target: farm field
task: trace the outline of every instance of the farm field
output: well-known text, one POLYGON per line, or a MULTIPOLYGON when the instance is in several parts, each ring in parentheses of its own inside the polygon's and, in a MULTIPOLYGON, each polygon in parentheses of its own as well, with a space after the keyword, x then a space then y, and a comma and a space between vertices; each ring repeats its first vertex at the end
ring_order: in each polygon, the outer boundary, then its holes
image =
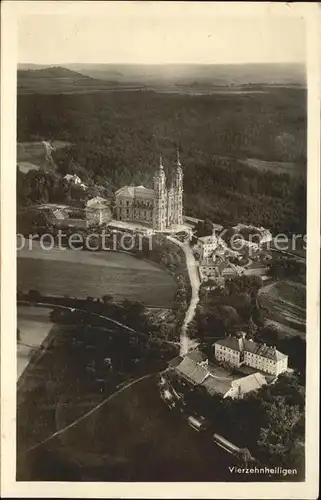
POLYGON ((305 319, 306 311, 306 307, 305 303, 306 297, 306 288, 302 284, 289 281, 279 281, 267 285, 261 288, 259 292, 259 302, 262 307, 266 308, 267 319, 272 321, 276 325, 280 324, 281 330, 285 326, 284 331, 288 334, 299 334, 305 338, 305 327, 306 323, 305 319))
POLYGON ((266 171, 270 171, 274 173, 281 174, 285 173, 291 175, 297 175, 304 172, 304 168, 303 165, 300 169, 300 165, 297 165, 292 162, 282 161, 271 161, 263 160, 255 158, 248 158, 244 160, 239 160, 239 162, 243 164, 256 169, 263 172, 266 171))
MULTIPOLYGON (((297 162, 283 161, 264 160, 257 158, 241 158, 229 156, 217 155, 212 155, 212 159, 218 162, 226 163, 227 166, 229 162, 237 161, 238 165, 243 165, 247 167, 253 168, 261 172, 265 172, 269 171, 275 174, 287 174, 293 177, 304 174, 305 166, 297 162)), ((276 138, 276 143, 277 141, 281 142, 282 138, 282 134, 276 138)))
POLYGON ((176 289, 176 284, 173 278, 163 270, 149 262, 138 259, 130 255, 116 252, 89 252, 73 250, 61 250, 57 248, 50 251, 43 250, 34 241, 31 252, 26 246, 18 252, 17 275, 18 287, 22 290, 27 291, 31 289, 35 289, 44 294, 60 296, 67 295, 82 298, 89 296, 101 298, 105 294, 111 294, 116 302, 125 299, 142 302, 145 306, 160 307, 171 307, 176 289))

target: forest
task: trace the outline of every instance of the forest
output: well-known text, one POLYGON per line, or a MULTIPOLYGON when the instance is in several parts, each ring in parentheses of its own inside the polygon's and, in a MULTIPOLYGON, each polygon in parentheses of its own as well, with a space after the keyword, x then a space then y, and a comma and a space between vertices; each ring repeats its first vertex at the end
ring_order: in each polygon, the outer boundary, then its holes
MULTIPOLYGON (((297 88, 273 88, 266 92, 241 94, 233 93, 205 95, 160 94, 150 91, 44 95, 36 94, 18 95, 18 141, 61 140, 71 142, 71 146, 54 152, 54 158, 59 174, 77 170, 94 183, 109 188, 110 193, 125 184, 141 184, 152 188, 152 179, 161 152, 167 172, 173 167, 176 156, 176 148, 179 147, 184 171, 184 200, 185 214, 202 218, 210 218, 215 222, 228 225, 240 222, 246 222, 271 228, 274 232, 305 233, 306 219, 306 90, 297 88), (243 163, 248 159, 265 160, 271 168, 253 168, 243 163), (279 173, 272 162, 284 162, 289 167, 286 173, 279 173)), ((29 172, 18 187, 18 202, 22 192, 28 192, 29 172)), ((49 200, 54 202, 54 194, 49 193, 49 200)))

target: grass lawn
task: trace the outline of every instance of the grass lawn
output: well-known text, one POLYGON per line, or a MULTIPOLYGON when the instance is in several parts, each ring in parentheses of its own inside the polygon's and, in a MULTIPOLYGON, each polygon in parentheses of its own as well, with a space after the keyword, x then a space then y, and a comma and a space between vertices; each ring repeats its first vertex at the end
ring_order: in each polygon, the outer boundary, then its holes
POLYGON ((68 295, 72 297, 86 298, 88 296, 101 297, 106 294, 111 294, 116 302, 126 298, 130 300, 142 302, 145 306, 156 307, 172 307, 177 285, 174 280, 166 271, 149 262, 124 253, 114 252, 91 252, 76 250, 61 250, 57 248, 50 250, 42 250, 38 242, 32 241, 32 251, 28 251, 28 243, 18 253, 18 263, 17 267, 18 287, 22 290, 36 289, 46 295, 55 295, 59 296, 68 295))

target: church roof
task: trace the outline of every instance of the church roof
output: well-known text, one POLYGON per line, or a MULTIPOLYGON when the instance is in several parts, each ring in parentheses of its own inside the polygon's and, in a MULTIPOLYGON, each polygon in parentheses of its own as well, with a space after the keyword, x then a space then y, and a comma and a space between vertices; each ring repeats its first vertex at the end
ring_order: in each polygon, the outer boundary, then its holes
POLYGON ((154 191, 153 189, 149 189, 145 187, 142 185, 138 186, 125 186, 121 188, 115 193, 116 197, 121 196, 131 198, 136 198, 153 199, 154 197, 154 191))

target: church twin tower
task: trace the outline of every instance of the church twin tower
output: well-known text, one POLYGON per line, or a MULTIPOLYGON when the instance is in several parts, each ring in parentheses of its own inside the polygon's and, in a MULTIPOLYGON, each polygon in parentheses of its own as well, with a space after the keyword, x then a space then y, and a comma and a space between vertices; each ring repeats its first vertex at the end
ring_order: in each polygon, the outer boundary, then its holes
POLYGON ((175 168, 171 171, 169 187, 167 186, 165 173, 161 157, 160 163, 153 180, 153 189, 149 189, 143 186, 124 186, 115 192, 115 215, 117 220, 134 222, 151 225, 155 231, 166 231, 166 230, 182 224, 183 220, 182 214, 183 210, 183 173, 178 151, 175 168))
POLYGON ((156 230, 163 231, 173 226, 180 225, 183 223, 183 173, 178 150, 177 151, 177 158, 175 171, 172 172, 170 186, 167 188, 166 179, 161 155, 159 167, 154 177, 154 195, 153 218, 153 228, 156 230))

